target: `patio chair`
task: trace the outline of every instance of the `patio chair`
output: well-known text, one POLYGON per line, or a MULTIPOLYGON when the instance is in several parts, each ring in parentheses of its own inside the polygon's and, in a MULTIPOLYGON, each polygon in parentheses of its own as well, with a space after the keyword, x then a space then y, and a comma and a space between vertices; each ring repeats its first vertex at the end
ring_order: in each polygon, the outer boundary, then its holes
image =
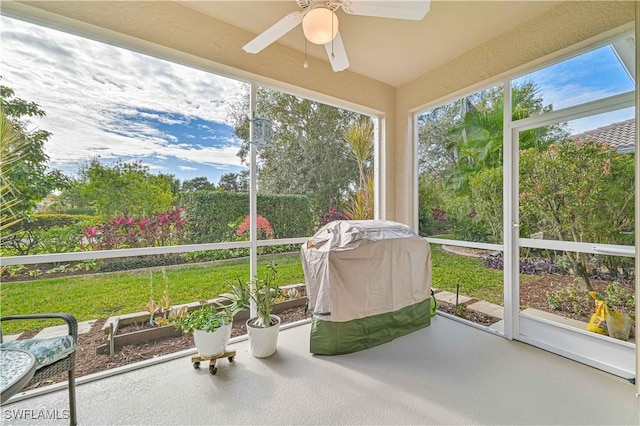
POLYGON ((69 418, 71 426, 77 425, 75 392, 75 365, 78 324, 74 316, 63 313, 56 313, 52 314, 37 314, 0 317, 0 348, 22 349, 32 353, 36 359, 36 370, 32 378, 24 387, 31 385, 64 372, 68 372, 69 406, 69 418), (12 320, 45 319, 63 319, 68 324, 68 335, 43 339, 30 339, 2 342, 2 322, 12 320))

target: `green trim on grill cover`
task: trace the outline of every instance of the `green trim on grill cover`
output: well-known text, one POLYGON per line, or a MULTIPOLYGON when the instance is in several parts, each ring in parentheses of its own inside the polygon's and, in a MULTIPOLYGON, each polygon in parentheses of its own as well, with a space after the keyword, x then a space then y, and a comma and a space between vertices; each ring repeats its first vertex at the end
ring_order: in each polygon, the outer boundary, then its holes
POLYGON ((430 298, 399 310, 344 322, 325 321, 320 317, 314 316, 311 327, 310 352, 319 355, 329 355, 344 354, 359 351, 391 341, 398 337, 402 336, 430 325, 430 298))

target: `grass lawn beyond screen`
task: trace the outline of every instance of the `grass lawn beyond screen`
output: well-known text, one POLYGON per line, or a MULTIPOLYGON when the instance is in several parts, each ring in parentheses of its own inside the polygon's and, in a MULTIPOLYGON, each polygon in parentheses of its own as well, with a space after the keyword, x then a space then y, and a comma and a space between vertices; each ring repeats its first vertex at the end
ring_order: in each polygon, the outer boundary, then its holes
MULTIPOLYGON (((150 269, 46 279, 2 284, 2 316, 25 314, 63 312, 73 314, 78 321, 106 318, 110 316, 143 311, 150 297, 149 275, 153 272, 153 299, 158 301, 165 289, 160 267, 150 269)), ((173 305, 215 298, 216 296, 229 290, 228 282, 240 277, 244 281, 248 281, 250 277, 248 258, 236 260, 165 268, 169 283, 169 294, 173 305)), ((265 256, 258 261, 258 276, 263 277, 266 272, 265 266, 273 259, 277 264, 277 282, 281 285, 304 283, 304 278, 299 253, 281 255, 265 256)), ((3 333, 8 334, 62 324, 60 321, 34 320, 32 321, 11 321, 3 324, 3 333)))
MULTIPOLYGON (((153 299, 158 301, 164 288, 160 267, 142 270, 66 277, 23 282, 3 283, 1 292, 2 316, 33 313, 69 312, 80 321, 105 318, 115 315, 143 311, 150 297, 149 274, 153 273, 153 299)), ((461 283, 461 294, 503 305, 503 282, 502 271, 483 267, 482 260, 451 254, 443 251, 439 245, 432 244, 432 283, 435 288, 455 292, 456 283, 461 283)), ((228 283, 239 277, 244 281, 249 281, 249 259, 236 260, 165 268, 169 281, 169 295, 174 305, 213 298, 229 290, 228 283)), ((304 283, 304 276, 299 253, 265 256, 259 258, 259 277, 266 272, 265 266, 273 259, 278 265, 277 281, 281 285, 304 283)), ((61 323, 48 321, 22 321, 5 323, 3 331, 6 335, 28 330, 34 330, 61 323)))

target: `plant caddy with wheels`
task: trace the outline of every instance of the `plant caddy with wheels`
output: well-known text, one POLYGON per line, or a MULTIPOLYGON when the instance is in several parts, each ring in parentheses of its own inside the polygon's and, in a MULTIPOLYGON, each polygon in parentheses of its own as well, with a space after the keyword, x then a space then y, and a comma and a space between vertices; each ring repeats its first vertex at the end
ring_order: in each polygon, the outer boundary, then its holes
POLYGON ((193 332, 196 346, 198 354, 191 357, 194 368, 199 369, 201 361, 209 361, 209 372, 213 375, 217 374, 216 360, 222 358, 227 358, 232 363, 237 351, 225 349, 231 334, 232 312, 228 309, 223 309, 219 310, 211 306, 206 305, 201 308, 191 312, 181 319, 176 322, 176 326, 181 329, 186 333, 193 332))

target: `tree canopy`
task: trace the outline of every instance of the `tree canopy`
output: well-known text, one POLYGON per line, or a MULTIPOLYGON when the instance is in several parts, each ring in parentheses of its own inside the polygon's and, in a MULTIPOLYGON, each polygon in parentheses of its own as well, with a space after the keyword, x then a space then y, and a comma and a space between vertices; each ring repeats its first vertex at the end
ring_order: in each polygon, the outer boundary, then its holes
POLYGON ((205 190, 215 190, 217 186, 213 183, 209 182, 208 177, 198 177, 186 180, 182 183, 181 188, 181 192, 191 192, 205 190))
POLYGON ((243 170, 238 173, 232 172, 224 174, 220 177, 218 184, 219 188, 226 191, 237 192, 249 192, 249 170, 243 170))
POLYGON ((86 171, 86 177, 81 179, 82 194, 89 199, 100 215, 115 216, 121 215, 142 217, 169 210, 172 206, 175 196, 172 190, 174 183, 173 175, 155 175, 150 173, 148 167, 138 162, 127 163, 119 161, 109 165, 102 165, 96 157, 90 163, 86 171))
MULTIPOLYGON (((495 87, 434 109, 419 117, 419 166, 421 174, 428 173, 435 179, 446 183, 448 188, 459 193, 469 193, 469 178, 484 169, 502 166, 503 123, 504 115, 503 91, 501 87, 495 87)), ((544 105, 539 89, 532 81, 512 86, 512 119, 517 120, 552 110, 552 105, 544 105)), ((542 149, 554 141, 569 136, 564 125, 553 125, 525 131, 520 133, 519 144, 520 149, 535 148, 542 149)))
POLYGON ((49 156, 45 153, 44 145, 52 135, 49 131, 36 129, 30 130, 29 117, 43 117, 47 114, 34 102, 29 102, 15 96, 14 90, 6 86, 0 85, 0 107, 7 121, 12 123, 17 139, 21 140, 20 147, 22 153, 18 161, 8 170, 4 172, 3 178, 10 182, 16 198, 16 202, 13 208, 16 215, 26 215, 53 190, 65 188, 68 184, 68 179, 58 170, 48 168, 49 156))
MULTIPOLYGON (((314 213, 318 218, 332 206, 341 206, 359 178, 357 161, 351 156, 349 147, 343 136, 348 127, 364 118, 361 114, 265 88, 259 88, 257 96, 257 110, 259 116, 271 119, 274 123, 273 142, 271 146, 260 148, 258 152, 258 183, 261 192, 287 194, 306 194, 309 198, 314 213)), ((249 113, 248 96, 244 96, 239 104, 230 106, 230 116, 236 135, 244 142, 238 156, 246 163, 249 149, 249 113)))

